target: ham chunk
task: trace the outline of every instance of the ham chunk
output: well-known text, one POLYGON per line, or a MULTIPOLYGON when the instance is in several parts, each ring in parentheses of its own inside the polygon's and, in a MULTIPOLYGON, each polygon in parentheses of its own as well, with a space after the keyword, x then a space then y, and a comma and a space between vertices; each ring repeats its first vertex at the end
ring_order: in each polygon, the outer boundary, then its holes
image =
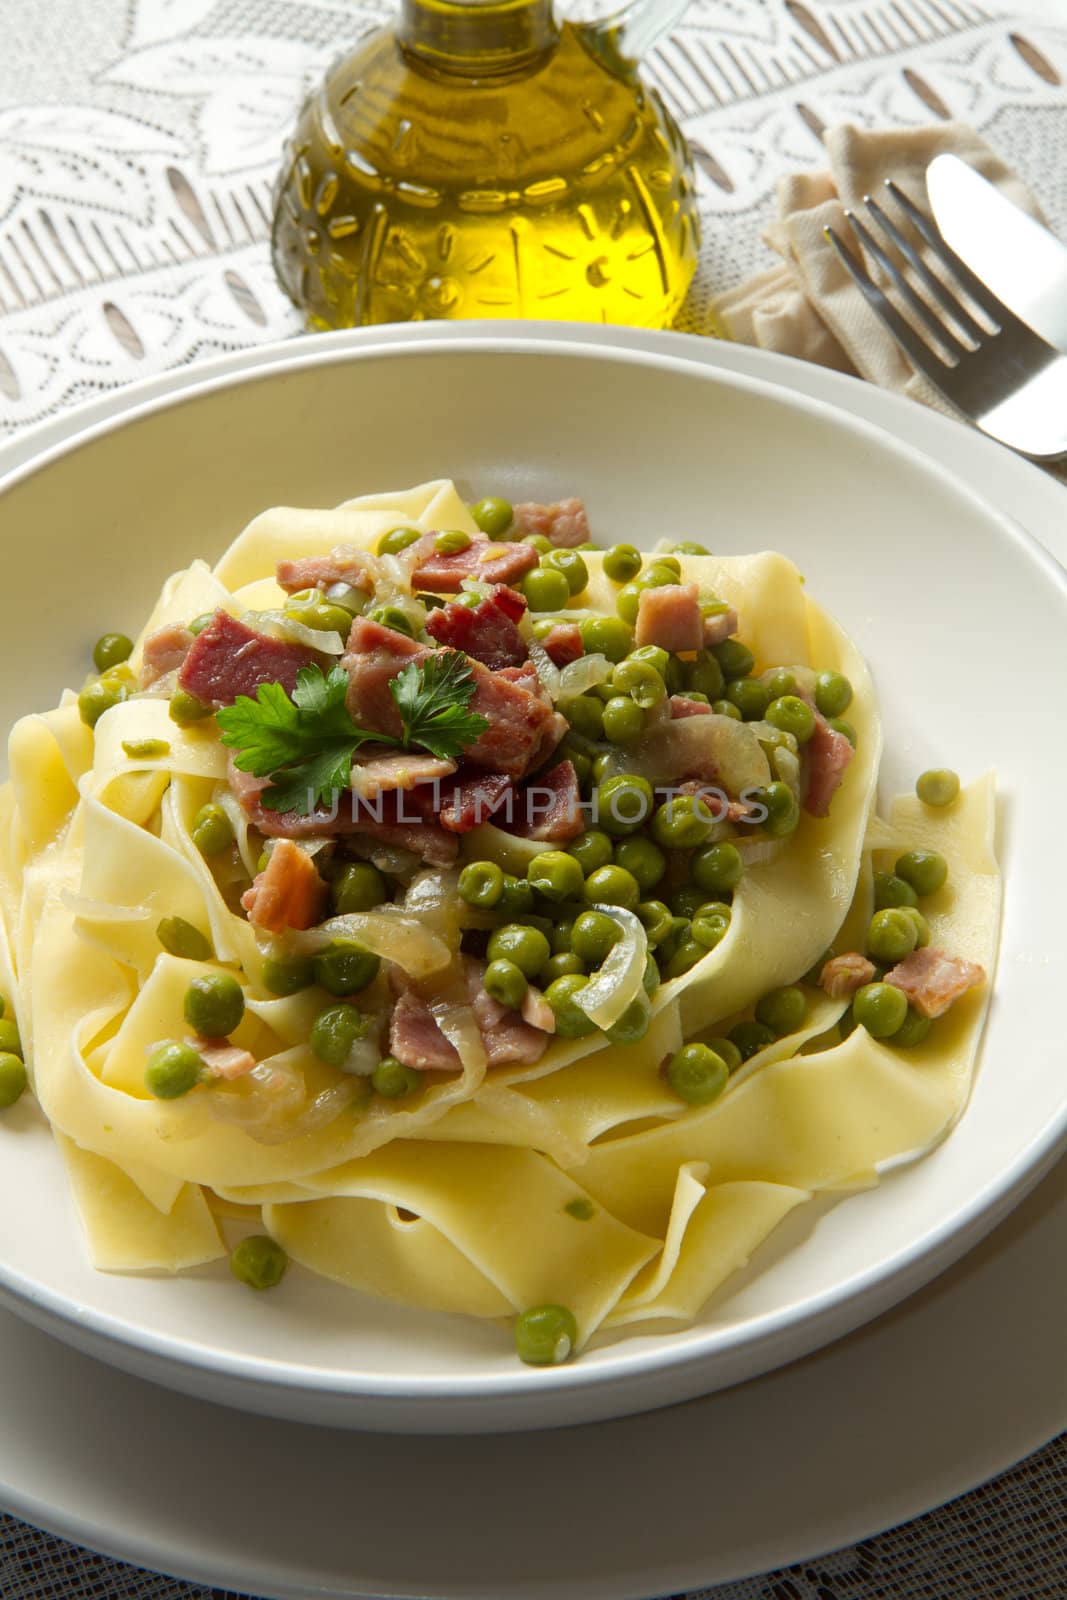
POLYGON ((673 653, 696 652, 704 646, 704 621, 700 604, 698 586, 694 583, 666 585, 643 590, 640 595, 636 622, 635 639, 638 646, 657 646, 673 653))
POLYGON ((217 707, 231 705, 240 695, 254 698, 259 684, 279 682, 290 696, 295 687, 298 673, 303 667, 316 664, 318 658, 314 652, 301 645, 272 638, 238 621, 220 609, 194 640, 181 668, 178 680, 180 688, 204 703, 217 707))
POLYGON ((981 965, 951 956, 933 946, 925 946, 914 951, 886 974, 885 981, 902 990, 915 1010, 927 1018, 940 1017, 964 992, 986 982, 986 973, 981 965))
POLYGON ((671 695, 670 700, 670 711, 672 720, 712 714, 711 706, 708 702, 690 699, 683 695, 671 695))
MULTIPOLYGON (((554 1030, 554 1017, 542 996, 542 1004, 552 1019, 552 1029, 545 1029, 524 1019, 522 1014, 502 1005, 487 994, 484 988, 485 963, 467 956, 464 960, 466 979, 472 1010, 481 1035, 489 1067, 511 1063, 527 1065, 538 1061, 547 1047, 550 1032, 554 1030)), ((531 1003, 531 1011, 537 1015, 536 1005, 531 1003)))
POLYGON ((429 1004, 415 989, 405 983, 396 996, 390 1020, 389 1044, 390 1052, 401 1063, 415 1070, 457 1072, 463 1069, 459 1054, 441 1030, 429 1004))
POLYGON ((825 817, 829 812, 831 801, 841 783, 854 752, 848 738, 831 728, 823 716, 816 711, 814 734, 804 747, 804 760, 807 771, 807 787, 803 802, 805 810, 815 817, 825 817))
POLYGON ((232 1081, 250 1073, 257 1065, 256 1058, 247 1050, 224 1042, 214 1043, 199 1038, 195 1047, 203 1062, 207 1075, 214 1080, 232 1081))
POLYGON ((495 542, 476 537, 466 549, 446 554, 435 551, 435 534, 428 534, 411 547, 415 561, 412 580, 417 587, 435 593, 454 593, 459 591, 464 579, 475 579, 484 583, 510 585, 539 563, 539 554, 533 546, 521 543, 495 542))
POLYGON ((580 658, 584 653, 584 647, 579 626, 573 623, 561 623, 553 626, 543 641, 543 647, 554 664, 561 668, 580 658))
POLYGON ((452 602, 430 612, 425 630, 440 643, 462 651, 492 670, 519 665, 527 660, 527 648, 516 624, 526 610, 526 600, 515 591, 503 585, 497 585, 491 594, 474 607, 452 602))
POLYGON ((830 958, 822 967, 819 978, 819 985, 830 998, 848 998, 874 979, 876 971, 875 965, 859 952, 851 952, 830 958))
POLYGON ((373 586, 366 553, 347 546, 338 546, 327 556, 308 557, 278 562, 276 577, 280 587, 290 593, 313 588, 326 589, 337 582, 371 593, 373 586))
POLYGON ((583 502, 576 498, 569 498, 554 504, 522 503, 514 506, 515 525, 523 535, 540 534, 558 548, 575 547, 589 540, 589 526, 583 502))
POLYGON ((254 927, 277 934, 288 928, 308 929, 322 920, 327 907, 328 890, 311 857, 289 838, 279 838, 273 848, 266 869, 258 874, 249 890, 242 896, 241 903, 254 927))
POLYGON ((518 791, 511 826, 512 831, 528 839, 565 844, 585 831, 578 780, 573 764, 567 759, 532 779, 518 791))
POLYGON ((402 751, 372 756, 356 764, 352 771, 352 788, 359 797, 370 801, 388 790, 411 790, 421 785, 434 784, 456 772, 456 762, 424 753, 402 751))
POLYGON ((143 648, 140 681, 141 688, 147 688, 170 672, 178 670, 183 664, 194 641, 194 635, 187 627, 177 624, 170 624, 154 631, 147 637, 143 648))
MULTIPOLYGON (((431 1005, 407 976, 394 966, 390 973, 390 982, 396 997, 390 1023, 390 1050, 397 1060, 416 1070, 458 1071, 462 1067, 458 1053, 439 1027, 431 1005)), ((484 990, 485 963, 472 957, 464 957, 464 972, 472 1013, 481 1034, 489 1067, 509 1063, 532 1064, 541 1057, 549 1041, 549 1032, 524 1021, 521 1015, 495 1002, 484 990)))
POLYGON ((513 781, 505 775, 461 768, 456 781, 440 788, 440 802, 437 819, 443 829, 458 834, 466 833, 490 819, 505 805, 514 791, 513 781))
POLYGON ((544 1033, 553 1034, 556 1030, 555 1015, 540 989, 530 983, 524 997, 521 1012, 523 1020, 532 1027, 544 1033))
POLYGON ((704 617, 704 631, 703 644, 706 649, 722 643, 738 631, 739 619, 737 611, 731 607, 725 611, 712 614, 704 617))

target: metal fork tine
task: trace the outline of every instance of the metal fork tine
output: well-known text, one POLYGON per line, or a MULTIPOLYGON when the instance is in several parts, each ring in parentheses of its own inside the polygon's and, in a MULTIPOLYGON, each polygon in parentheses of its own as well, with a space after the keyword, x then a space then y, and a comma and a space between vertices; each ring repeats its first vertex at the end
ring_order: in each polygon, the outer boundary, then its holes
POLYGON ((965 308, 927 266, 922 257, 879 204, 870 196, 864 196, 865 202, 871 215, 901 253, 919 279, 968 337, 980 344, 989 336, 965 308))
POLYGON ((942 322, 914 290, 897 266, 862 222, 852 211, 846 209, 845 216, 864 247, 871 255, 911 309, 930 331, 957 359, 966 353, 966 348, 942 322))
POLYGON ((1023 326, 1003 302, 998 299, 966 265, 945 240, 936 226, 899 187, 890 177, 886 182, 886 188, 910 220, 926 243, 964 290, 1000 328, 1023 326))
POLYGON ((861 260, 857 258, 831 226, 823 229, 824 236, 833 247, 847 270, 873 309, 918 369, 938 383, 937 368, 944 372, 949 370, 938 354, 925 343, 900 314, 877 284, 872 280, 861 260))

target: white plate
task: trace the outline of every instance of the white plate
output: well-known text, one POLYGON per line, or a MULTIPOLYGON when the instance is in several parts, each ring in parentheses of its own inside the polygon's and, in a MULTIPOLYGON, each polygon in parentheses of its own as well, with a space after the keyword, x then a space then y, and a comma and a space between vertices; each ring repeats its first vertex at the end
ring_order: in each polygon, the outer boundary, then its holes
MULTIPOLYGON (((814 1556, 912 1516, 999 1471, 1067 1425, 1062 1329, 1067 1316, 1067 1167, 1062 1166, 962 1263, 888 1316, 819 1354, 743 1387, 625 1422, 520 1438, 386 1440, 267 1422, 196 1402, 98 1366, 0 1313, 0 1363, 9 1375, 0 1440, 0 1500, 16 1514, 97 1548, 199 1581, 286 1600, 356 1596, 541 1597, 551 1590, 581 1600, 661 1595, 814 1556)), ((748 351, 700 344, 700 359, 766 375, 839 401, 889 429, 928 434, 940 459, 972 480, 994 479, 1002 508, 1066 555, 1062 489, 978 436, 848 379, 748 351)), ((611 329, 593 342, 633 342, 636 336, 611 329)))
MULTIPOLYGON (((53 657, 36 656, 33 684, 9 674, 0 719, 38 703, 77 673, 95 630, 142 615, 163 574, 195 554, 216 551, 265 502, 314 503, 451 471, 475 486, 534 496, 580 487, 598 529, 645 543, 666 530, 707 538, 721 552, 771 545, 798 557, 816 594, 854 631, 879 677, 888 734, 887 789, 905 786, 935 757, 973 775, 994 761, 1001 767, 1010 822, 1003 841, 1008 882, 1003 956, 978 1088, 960 1129, 934 1156, 867 1193, 787 1225, 691 1330, 601 1340, 577 1364, 547 1373, 520 1368, 496 1328, 396 1309, 294 1272, 270 1302, 233 1294, 223 1268, 174 1281, 100 1276, 89 1269, 44 1130, 15 1142, 0 1177, 0 1279, 29 1316, 88 1351, 206 1397, 307 1420, 416 1431, 535 1427, 623 1414, 724 1386, 798 1356, 874 1315, 935 1274, 991 1226, 1052 1161, 1067 1122, 1067 1086, 1059 1069, 1058 988, 1067 972, 1057 901, 1042 891, 1061 844, 1057 811, 1045 801, 1064 774, 1035 697, 989 665, 998 640, 1014 653, 1025 636, 1027 683, 1057 683, 1067 675, 1067 586, 1060 571, 1023 534, 918 454, 826 407, 677 356, 542 339, 527 327, 493 346, 439 336, 308 344, 255 373, 201 381, 177 401, 140 405, 8 481, 0 511, 9 528, 6 581, 14 592, 44 570, 78 575, 49 594, 53 657)), ((36 621, 9 616, 6 643, 15 660, 34 653, 36 621)))

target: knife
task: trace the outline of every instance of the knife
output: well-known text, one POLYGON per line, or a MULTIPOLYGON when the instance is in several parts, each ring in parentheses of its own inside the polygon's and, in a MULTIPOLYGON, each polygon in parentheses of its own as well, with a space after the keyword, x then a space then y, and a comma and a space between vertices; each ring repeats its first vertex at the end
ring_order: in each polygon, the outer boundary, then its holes
POLYGON ((1067 354, 1067 249, 1049 230, 1006 198, 1003 193, 960 158, 948 153, 935 157, 926 170, 928 197, 937 226, 950 247, 1005 304, 1054 346, 1067 354))

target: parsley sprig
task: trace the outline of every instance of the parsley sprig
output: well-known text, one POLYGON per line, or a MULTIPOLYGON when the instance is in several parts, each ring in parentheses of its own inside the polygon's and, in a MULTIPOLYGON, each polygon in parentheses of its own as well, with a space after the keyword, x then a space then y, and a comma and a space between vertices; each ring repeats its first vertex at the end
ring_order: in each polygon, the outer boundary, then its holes
POLYGON ((461 652, 446 650, 408 664, 389 684, 404 729, 401 738, 356 726, 345 704, 350 679, 339 665, 324 674, 317 665, 301 668, 291 698, 278 682, 259 685, 254 699, 242 695, 216 715, 224 744, 236 751, 234 759, 238 769, 272 781, 259 799, 267 809, 307 814, 349 786, 353 756, 367 742, 405 749, 418 746, 441 758, 453 759, 490 726, 486 718, 467 709, 476 689, 472 669, 461 652))

